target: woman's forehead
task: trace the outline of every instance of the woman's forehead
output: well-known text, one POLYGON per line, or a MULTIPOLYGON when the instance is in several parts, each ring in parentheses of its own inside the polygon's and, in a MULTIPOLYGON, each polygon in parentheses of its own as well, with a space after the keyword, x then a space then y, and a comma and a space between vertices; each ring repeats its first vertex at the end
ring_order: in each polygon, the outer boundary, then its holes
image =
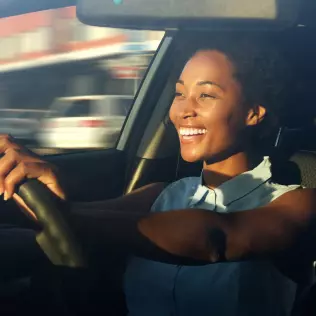
POLYGON ((215 50, 200 50, 195 53, 189 60, 184 67, 180 77, 182 81, 194 80, 198 78, 201 80, 227 80, 233 78, 234 67, 232 63, 225 54, 219 51, 215 50))

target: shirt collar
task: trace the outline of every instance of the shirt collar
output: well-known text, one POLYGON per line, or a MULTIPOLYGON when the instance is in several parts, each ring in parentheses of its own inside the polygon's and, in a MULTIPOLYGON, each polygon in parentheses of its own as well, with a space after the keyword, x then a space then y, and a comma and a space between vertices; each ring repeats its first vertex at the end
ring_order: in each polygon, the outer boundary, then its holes
POLYGON ((212 200, 214 204, 221 204, 225 206, 228 206, 235 201, 241 199, 255 190, 270 179, 272 175, 271 172, 271 164, 270 160, 267 155, 263 160, 258 166, 251 170, 243 173, 225 182, 221 185, 213 190, 206 187, 203 183, 203 171, 200 177, 199 184, 191 201, 190 206, 195 206, 208 199, 208 194, 212 200), (216 199, 212 199, 215 195, 216 199))

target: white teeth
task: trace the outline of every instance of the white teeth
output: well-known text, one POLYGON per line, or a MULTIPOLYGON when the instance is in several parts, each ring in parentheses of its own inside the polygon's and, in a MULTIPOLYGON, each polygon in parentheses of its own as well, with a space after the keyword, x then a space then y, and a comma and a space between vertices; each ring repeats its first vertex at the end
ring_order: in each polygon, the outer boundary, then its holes
POLYGON ((180 128, 179 133, 182 136, 199 135, 205 134, 206 133, 206 129, 202 129, 186 128, 180 128))

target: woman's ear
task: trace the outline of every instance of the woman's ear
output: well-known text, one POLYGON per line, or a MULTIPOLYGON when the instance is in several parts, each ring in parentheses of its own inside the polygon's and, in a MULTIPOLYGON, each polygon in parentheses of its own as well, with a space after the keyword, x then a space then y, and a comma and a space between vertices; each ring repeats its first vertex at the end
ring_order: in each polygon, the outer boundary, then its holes
POLYGON ((248 114, 246 120, 246 125, 249 126, 254 126, 259 124, 265 118, 266 114, 266 109, 262 105, 258 105, 256 106, 255 106, 248 111, 248 114))

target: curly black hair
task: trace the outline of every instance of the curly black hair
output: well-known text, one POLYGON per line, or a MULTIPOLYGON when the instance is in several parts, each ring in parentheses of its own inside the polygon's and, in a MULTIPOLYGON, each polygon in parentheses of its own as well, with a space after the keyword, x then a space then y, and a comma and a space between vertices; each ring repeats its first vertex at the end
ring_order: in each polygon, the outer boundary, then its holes
POLYGON ((186 51, 189 51, 191 57, 196 51, 205 50, 217 50, 225 54, 235 67, 235 76, 240 83, 243 90, 244 103, 250 108, 256 105, 261 105, 266 108, 267 114, 264 120, 257 126, 253 130, 253 137, 254 141, 268 137, 277 130, 278 126, 282 123, 284 110, 289 98, 288 92, 291 87, 292 77, 291 70, 281 49, 278 44, 277 38, 270 33, 265 33, 222 32, 218 33, 206 33, 193 40, 195 41, 186 44, 186 51))

